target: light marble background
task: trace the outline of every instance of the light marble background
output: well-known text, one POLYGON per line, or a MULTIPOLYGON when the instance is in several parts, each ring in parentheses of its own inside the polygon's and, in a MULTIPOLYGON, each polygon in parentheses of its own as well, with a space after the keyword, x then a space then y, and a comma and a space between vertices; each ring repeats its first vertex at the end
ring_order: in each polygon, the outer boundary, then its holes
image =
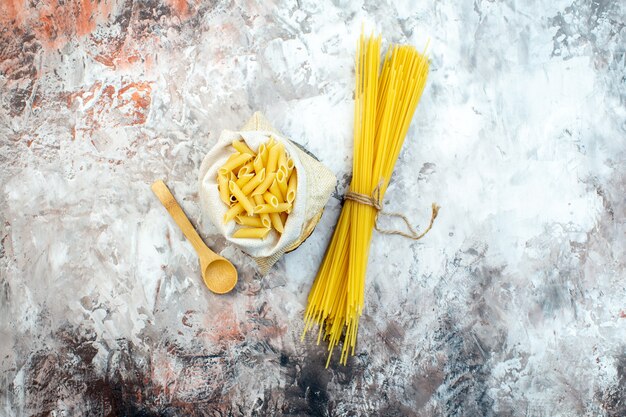
POLYGON ((0 1, 0 369, 0 416, 120 415, 165 416, 366 415, 397 416, 626 416, 626 164, 625 7, 622 1, 350 1, 202 2, 196 0, 0 1), (324 371, 324 347, 299 340, 306 297, 341 207, 339 198, 348 184, 351 166, 353 66, 356 40, 363 22, 383 33, 385 40, 423 46, 430 37, 431 75, 385 200, 388 207, 405 212, 423 227, 432 200, 444 207, 432 232, 420 242, 374 235, 356 358, 324 371), (263 278, 255 274, 252 260, 220 238, 199 209, 196 181, 199 164, 223 128, 238 128, 259 109, 283 132, 309 149, 337 174, 340 183, 314 235, 263 278), (164 178, 211 247, 232 260, 240 270, 240 282, 232 295, 214 296, 203 287, 195 254, 149 189, 151 181, 164 178))

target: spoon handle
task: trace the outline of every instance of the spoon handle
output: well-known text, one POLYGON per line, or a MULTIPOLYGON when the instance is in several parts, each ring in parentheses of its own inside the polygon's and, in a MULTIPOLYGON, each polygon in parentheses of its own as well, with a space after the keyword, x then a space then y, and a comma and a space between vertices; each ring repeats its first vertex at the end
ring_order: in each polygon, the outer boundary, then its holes
POLYGON ((206 255, 207 251, 213 255, 215 255, 206 245, 203 241, 166 185, 162 180, 157 180, 152 184, 151 188, 154 193, 159 199, 174 220, 197 252, 199 256, 206 255))

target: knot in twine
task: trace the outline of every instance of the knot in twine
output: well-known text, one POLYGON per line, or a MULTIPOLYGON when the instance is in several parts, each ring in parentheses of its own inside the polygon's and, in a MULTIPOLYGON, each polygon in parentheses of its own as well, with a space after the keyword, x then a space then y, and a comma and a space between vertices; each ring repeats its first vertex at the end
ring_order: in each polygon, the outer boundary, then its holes
POLYGON ((359 193, 349 190, 344 194, 344 200, 350 200, 355 202, 373 207, 377 212, 376 214, 374 227, 379 233, 389 235, 399 235, 414 240, 418 240, 425 236, 430 231, 437 216, 440 208, 436 203, 432 203, 432 209, 431 218, 428 227, 420 234, 414 229, 408 219, 404 214, 396 212, 390 212, 384 211, 380 197, 380 189, 382 184, 382 180, 373 191, 371 196, 359 193), (402 219, 406 225, 409 231, 409 233, 399 230, 391 230, 383 229, 378 226, 378 215, 384 215, 390 217, 396 217, 402 219))

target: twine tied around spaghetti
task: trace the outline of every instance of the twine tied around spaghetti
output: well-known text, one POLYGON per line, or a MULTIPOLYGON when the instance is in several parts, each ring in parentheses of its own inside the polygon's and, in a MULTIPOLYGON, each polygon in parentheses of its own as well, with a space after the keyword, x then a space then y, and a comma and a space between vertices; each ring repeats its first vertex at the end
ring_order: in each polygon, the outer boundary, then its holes
POLYGON ((422 233, 418 234, 404 214, 396 212, 388 212, 383 210, 383 206, 380 197, 380 189, 382 184, 382 180, 373 191, 371 196, 359 193, 349 190, 344 194, 344 200, 351 200, 355 202, 373 207, 377 211, 375 219, 374 227, 379 233, 389 235, 399 235, 414 240, 418 240, 425 236, 432 228, 440 207, 436 203, 432 203, 432 209, 431 218, 428 226, 422 233), (384 215, 390 217, 396 217, 402 219, 406 225, 409 231, 409 233, 399 230, 391 230, 383 229, 378 226, 378 215, 384 215))

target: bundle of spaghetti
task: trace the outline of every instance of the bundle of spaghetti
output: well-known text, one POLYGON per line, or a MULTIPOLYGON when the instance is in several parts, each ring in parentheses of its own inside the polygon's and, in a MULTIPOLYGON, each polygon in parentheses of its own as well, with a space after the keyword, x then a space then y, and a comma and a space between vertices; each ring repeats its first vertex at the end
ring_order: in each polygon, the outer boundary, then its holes
MULTIPOLYGON (((354 128, 353 171, 350 192, 358 196, 371 196, 370 200, 380 203, 383 198, 419 100, 422 94, 428 74, 429 64, 427 57, 410 46, 392 45, 388 50, 380 67, 381 37, 360 35, 357 49, 354 128)), ((335 348, 342 341, 340 363, 346 365, 349 354, 354 355, 359 321, 363 310, 366 272, 372 231, 375 226, 380 204, 363 204, 362 198, 350 199, 346 198, 334 233, 309 295, 307 308, 305 312, 305 327, 302 337, 317 324, 319 328, 317 344, 323 339, 327 340, 329 353, 326 368, 335 348)))

